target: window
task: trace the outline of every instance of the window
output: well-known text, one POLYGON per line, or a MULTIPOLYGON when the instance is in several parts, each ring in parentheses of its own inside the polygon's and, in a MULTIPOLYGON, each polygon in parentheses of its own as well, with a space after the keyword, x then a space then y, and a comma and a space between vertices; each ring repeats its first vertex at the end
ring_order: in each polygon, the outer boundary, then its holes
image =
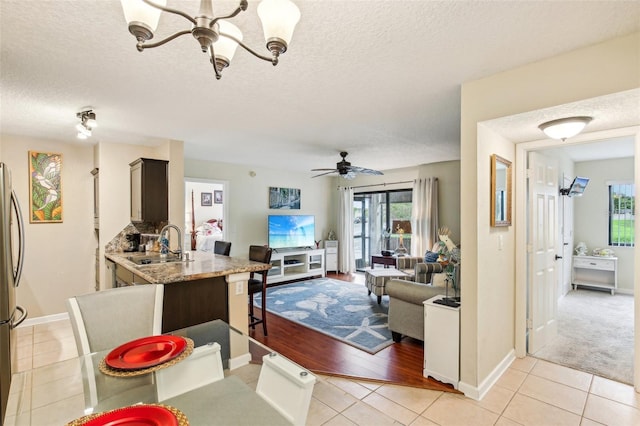
POLYGON ((402 229, 402 243, 408 252, 411 246, 411 231, 410 226, 412 203, 412 189, 407 190, 396 190, 360 193, 354 194, 354 247, 357 270, 362 270, 369 266, 371 254, 379 254, 383 250, 396 250, 400 243, 400 235, 395 228, 399 225, 402 229))
POLYGON ((609 246, 635 247, 634 235, 635 223, 635 185, 631 183, 609 183, 609 246))

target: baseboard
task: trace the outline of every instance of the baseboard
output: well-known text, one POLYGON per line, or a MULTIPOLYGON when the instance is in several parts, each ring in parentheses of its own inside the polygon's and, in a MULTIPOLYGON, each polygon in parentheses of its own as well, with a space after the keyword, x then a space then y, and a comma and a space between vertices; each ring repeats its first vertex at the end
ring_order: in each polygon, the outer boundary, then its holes
POLYGON ((479 401, 483 398, 491 388, 500 378, 504 374, 515 359, 515 349, 512 349, 478 387, 473 386, 464 382, 460 381, 458 385, 458 390, 464 393, 466 397, 479 401))
POLYGON ((251 359, 251 355, 250 353, 246 353, 246 354, 235 357, 229 359, 229 370, 233 370, 240 367, 244 366, 250 363, 251 359))
POLYGON ((17 327, 18 328, 31 326, 54 322, 58 321, 67 320, 69 319, 69 315, 65 312, 66 313, 62 313, 45 316, 31 318, 27 318, 24 322, 17 327))

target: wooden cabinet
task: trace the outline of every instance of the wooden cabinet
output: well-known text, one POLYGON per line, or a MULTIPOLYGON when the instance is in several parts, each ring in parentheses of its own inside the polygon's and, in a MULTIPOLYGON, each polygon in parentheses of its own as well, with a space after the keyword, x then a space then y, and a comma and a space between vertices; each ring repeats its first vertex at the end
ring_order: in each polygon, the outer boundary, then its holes
POLYGON ((296 250, 277 253, 272 253, 271 262, 272 268, 268 271, 267 283, 273 283, 317 276, 325 277, 325 249, 312 249, 310 250, 296 250))
POLYGON ((326 240, 325 243, 325 255, 326 271, 333 271, 338 272, 338 241, 334 240, 326 240))
POLYGON ((168 220, 168 161, 142 158, 130 163, 131 195, 131 222, 162 222, 168 220))
POLYGON ((591 287, 610 289, 612 296, 617 288, 617 257, 581 256, 577 255, 573 257, 572 282, 575 291, 578 285, 591 287))
POLYGON ((454 307, 433 303, 444 297, 440 295, 424 301, 424 362, 423 377, 431 377, 442 382, 452 384, 456 390, 459 382, 460 316, 460 307, 454 307))

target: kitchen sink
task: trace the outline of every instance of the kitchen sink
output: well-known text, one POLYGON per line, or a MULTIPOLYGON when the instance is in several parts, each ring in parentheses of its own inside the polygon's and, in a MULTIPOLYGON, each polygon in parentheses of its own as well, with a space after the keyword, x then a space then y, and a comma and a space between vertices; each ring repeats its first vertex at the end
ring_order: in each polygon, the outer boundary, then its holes
POLYGON ((130 256, 126 259, 138 265, 142 265, 157 264, 168 263, 181 262, 182 260, 180 256, 174 255, 170 255, 162 256, 159 254, 155 255, 149 255, 142 257, 136 257, 130 256))

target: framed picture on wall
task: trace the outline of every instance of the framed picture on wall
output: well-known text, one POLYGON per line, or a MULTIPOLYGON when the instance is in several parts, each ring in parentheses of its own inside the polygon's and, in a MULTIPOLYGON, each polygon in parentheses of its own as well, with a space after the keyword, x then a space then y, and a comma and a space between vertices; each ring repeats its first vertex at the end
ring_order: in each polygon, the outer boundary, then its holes
POLYGON ((29 208, 30 216, 30 223, 58 223, 63 221, 63 210, 61 180, 62 154, 56 153, 46 153, 33 151, 29 151, 29 188, 30 204, 29 208))
POLYGON ((214 190, 214 203, 217 204, 223 204, 223 191, 221 190, 214 190))
POLYGON ((201 195, 201 206, 212 206, 212 193, 210 192, 202 192, 201 195))
POLYGON ((269 209, 300 209, 300 201, 301 193, 300 189, 291 188, 269 187, 269 209))

